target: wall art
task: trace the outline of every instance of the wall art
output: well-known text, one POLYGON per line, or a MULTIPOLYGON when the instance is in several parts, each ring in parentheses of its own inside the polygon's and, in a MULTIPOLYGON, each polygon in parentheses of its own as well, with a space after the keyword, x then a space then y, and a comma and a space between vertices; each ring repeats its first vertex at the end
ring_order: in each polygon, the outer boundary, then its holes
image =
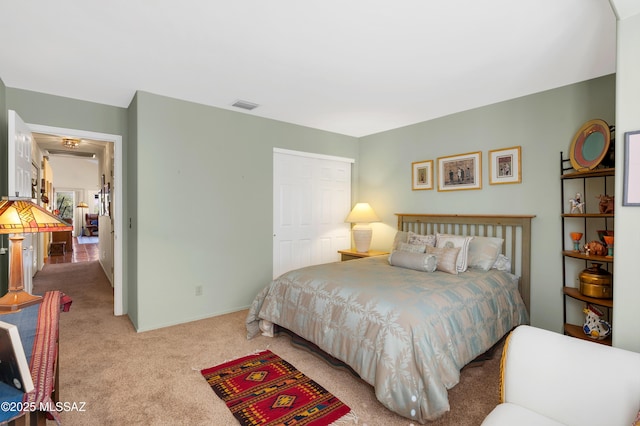
POLYGON ((467 190, 478 189, 482 189, 482 175, 481 152, 474 152, 437 158, 438 168, 438 191, 467 190))
POLYGON ((489 151, 489 169, 490 179, 489 183, 492 185, 499 184, 510 184, 521 183, 521 146, 512 147, 489 151))

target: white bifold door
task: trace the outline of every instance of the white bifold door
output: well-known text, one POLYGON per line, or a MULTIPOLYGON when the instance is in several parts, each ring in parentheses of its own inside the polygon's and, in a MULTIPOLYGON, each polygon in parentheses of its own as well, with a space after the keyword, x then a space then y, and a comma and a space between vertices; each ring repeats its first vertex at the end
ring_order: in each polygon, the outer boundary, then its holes
POLYGON ((337 261, 341 258, 336 251, 350 247, 350 225, 344 221, 351 208, 351 166, 355 160, 286 150, 274 149, 273 158, 274 175, 273 190, 274 203, 273 250, 273 278, 287 271, 311 265, 337 261))

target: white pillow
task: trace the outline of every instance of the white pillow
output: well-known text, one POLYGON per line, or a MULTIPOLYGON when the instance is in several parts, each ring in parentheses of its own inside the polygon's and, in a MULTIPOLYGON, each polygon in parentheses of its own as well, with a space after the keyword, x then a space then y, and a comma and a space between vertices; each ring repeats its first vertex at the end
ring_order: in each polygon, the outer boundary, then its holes
POLYGON ((458 274, 458 271, 456 265, 457 258, 460 252, 460 248, 440 248, 427 246, 427 255, 435 255, 437 264, 436 269, 440 271, 445 272, 456 275, 458 274))
POLYGON ((410 244, 419 245, 424 245, 428 246, 435 247, 436 243, 436 235, 423 235, 419 234, 409 231, 408 236, 407 242, 410 244))
POLYGON ((458 272, 463 272, 467 270, 467 261, 469 244, 473 237, 467 236, 462 236, 446 234, 436 234, 436 247, 441 248, 460 248, 456 264, 458 272))
POLYGON ((431 272, 435 271, 437 262, 436 256, 424 253, 420 253, 396 250, 390 254, 388 261, 391 265, 425 272, 431 272))
POLYGON ((486 271, 488 271, 495 263, 498 256, 501 252, 504 240, 501 238, 476 236, 470 241, 467 259, 468 268, 480 269, 486 271))

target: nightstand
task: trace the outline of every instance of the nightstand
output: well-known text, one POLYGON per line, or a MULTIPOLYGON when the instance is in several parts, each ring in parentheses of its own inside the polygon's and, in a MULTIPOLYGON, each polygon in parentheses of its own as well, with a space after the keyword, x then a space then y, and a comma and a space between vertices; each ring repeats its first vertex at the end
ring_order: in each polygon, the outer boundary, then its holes
POLYGON ((341 254, 341 261, 345 261, 374 256, 383 255, 388 255, 389 252, 374 250, 370 250, 367 252, 361 252, 363 253, 358 252, 354 249, 344 249, 346 250, 341 250, 337 251, 341 254))

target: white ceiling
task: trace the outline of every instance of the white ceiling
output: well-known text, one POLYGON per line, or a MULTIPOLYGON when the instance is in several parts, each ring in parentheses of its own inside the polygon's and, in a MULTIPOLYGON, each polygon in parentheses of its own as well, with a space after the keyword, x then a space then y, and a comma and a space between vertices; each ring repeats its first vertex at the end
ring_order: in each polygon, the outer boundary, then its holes
MULTIPOLYGON (((594 78, 615 72, 616 18, 608 0, 306 0, 181 0, 117 0, 107 1, 61 0, 51 1, 23 0, 0 2, 0 77, 6 86, 124 107, 128 106, 136 90, 140 90, 237 111, 231 104, 240 98, 261 105, 249 114, 354 136, 364 136, 469 109, 594 78)), ((613 0, 625 8, 631 0, 613 0)))

